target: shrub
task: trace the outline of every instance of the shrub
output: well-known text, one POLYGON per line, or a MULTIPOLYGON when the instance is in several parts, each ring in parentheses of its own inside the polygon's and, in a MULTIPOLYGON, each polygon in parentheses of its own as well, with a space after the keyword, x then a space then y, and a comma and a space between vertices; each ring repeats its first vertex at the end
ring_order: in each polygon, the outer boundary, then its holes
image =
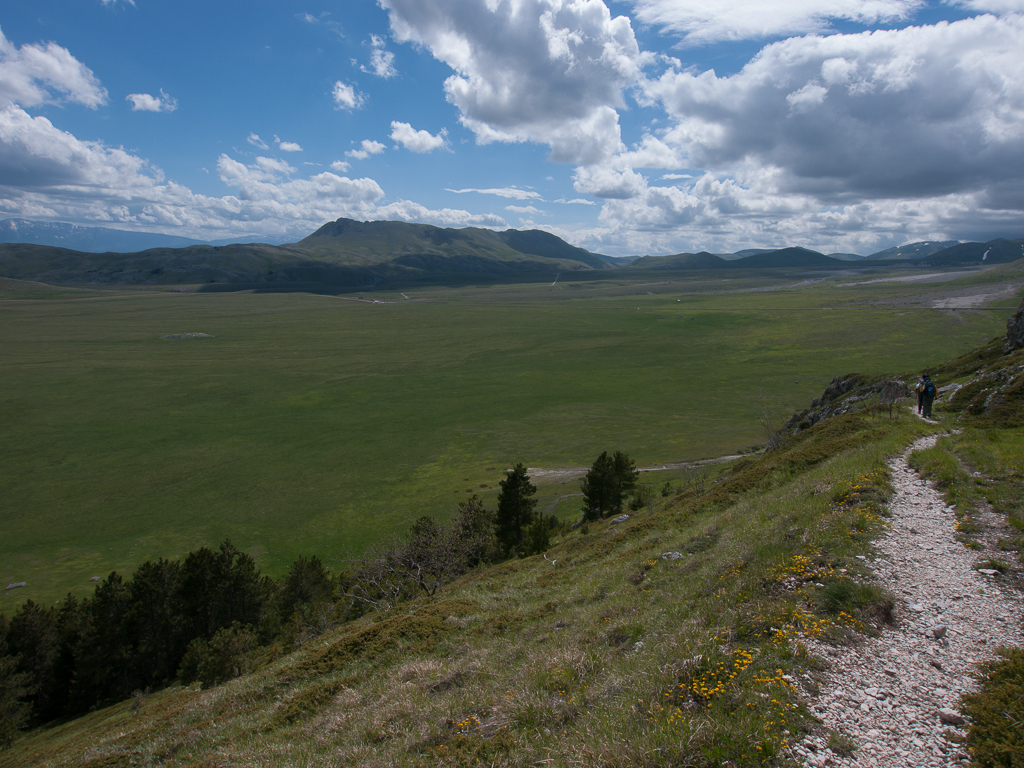
POLYGON ((1024 768, 1024 648, 1002 648, 997 651, 1000 657, 981 666, 979 677, 980 691, 962 696, 962 711, 971 719, 966 740, 973 758, 972 764, 992 768, 1024 768))
POLYGON ((197 680, 206 688, 219 684, 249 671, 249 655, 257 646, 257 637, 251 626, 243 626, 236 622, 231 627, 219 630, 209 642, 202 638, 196 638, 187 649, 178 672, 178 677, 183 683, 188 684, 197 680))

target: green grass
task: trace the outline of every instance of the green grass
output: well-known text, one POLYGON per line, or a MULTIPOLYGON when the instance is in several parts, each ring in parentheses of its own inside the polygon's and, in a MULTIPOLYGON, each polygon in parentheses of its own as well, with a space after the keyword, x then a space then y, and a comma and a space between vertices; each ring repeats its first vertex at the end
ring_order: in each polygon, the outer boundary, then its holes
MULTIPOLYGON (((518 460, 532 467, 586 466, 603 450, 624 450, 641 465, 726 454, 763 440, 754 414, 761 394, 783 414, 804 407, 836 373, 916 369, 998 334, 1006 314, 897 309, 863 303, 870 288, 791 287, 803 279, 774 271, 766 274, 658 275, 659 283, 614 279, 414 291, 366 294, 384 304, 305 294, 192 293, 144 291, 32 293, 0 299, 0 519, 4 520, 0 580, 29 583, 0 597, 0 609, 9 611, 28 598, 50 603, 67 592, 91 592, 90 578, 114 569, 129 572, 146 559, 173 557, 229 537, 276 577, 300 554, 315 554, 334 566, 382 535, 403 529, 423 513, 444 516, 473 491, 493 503, 502 471, 518 460), (209 333, 213 339, 165 340, 162 335, 191 331, 209 333)), ((578 484, 574 481, 540 488, 541 506, 564 516, 576 514, 578 484)), ((897 289, 909 297, 924 289, 910 285, 897 289)))
POLYGON ((825 424, 803 433, 768 463, 754 488, 749 465, 724 476, 730 501, 707 503, 696 497, 663 499, 623 524, 591 523, 589 533, 571 532, 559 537, 549 555, 557 565, 535 556, 475 572, 448 587, 438 600, 416 600, 383 617, 370 617, 342 627, 254 674, 202 692, 176 687, 28 734, 0 757, 0 765, 52 766, 92 759, 107 765, 439 765, 553 766, 686 765, 702 768, 773 764, 784 745, 814 725, 799 692, 815 689, 820 663, 803 648, 807 636, 841 643, 885 619, 886 594, 854 583, 869 574, 857 555, 870 552, 870 540, 881 532, 884 501, 891 492, 885 459, 932 427, 916 419, 894 420, 863 412, 845 427, 876 438, 842 446, 825 424), (836 451, 811 464, 797 457, 827 443, 836 451), (675 562, 660 558, 669 550, 688 554, 675 562))

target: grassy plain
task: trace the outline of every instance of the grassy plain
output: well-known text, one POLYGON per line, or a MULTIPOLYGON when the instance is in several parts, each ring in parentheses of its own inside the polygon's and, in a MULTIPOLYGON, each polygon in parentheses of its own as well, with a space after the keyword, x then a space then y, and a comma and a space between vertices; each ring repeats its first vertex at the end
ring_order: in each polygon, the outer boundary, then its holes
MULTIPOLYGON (((8 612, 28 598, 50 602, 68 592, 90 592, 89 577, 130 570, 148 558, 173 557, 229 537, 275 576, 300 554, 315 553, 331 565, 424 514, 444 516, 473 491, 492 503, 503 470, 518 460, 532 467, 586 466, 604 449, 625 450, 642 466, 725 454, 761 441, 755 414, 761 395, 782 414, 804 407, 837 373, 915 370, 977 345, 1002 332, 1008 311, 937 311, 928 304, 941 286, 892 283, 851 286, 832 278, 811 284, 798 275, 738 273, 606 277, 517 285, 425 289, 358 296, 140 291, 7 293, 0 295, 0 521, 0 579, 29 586, 4 593, 0 608, 8 612), (212 338, 162 339, 183 331, 208 333, 212 338)), ((542 486, 542 505, 567 513, 575 482, 542 486)))

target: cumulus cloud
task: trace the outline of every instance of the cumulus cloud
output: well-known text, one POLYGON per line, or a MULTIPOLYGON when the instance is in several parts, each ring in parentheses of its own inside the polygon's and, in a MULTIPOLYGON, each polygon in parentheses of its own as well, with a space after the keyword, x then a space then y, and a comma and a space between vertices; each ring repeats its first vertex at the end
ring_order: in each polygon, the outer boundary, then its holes
POLYGON ((176 110, 178 105, 177 100, 170 96, 160 89, 159 96, 155 96, 145 93, 128 94, 125 99, 130 102, 132 111, 167 112, 172 112, 176 110))
POLYGON ((264 150, 268 150, 269 146, 259 136, 252 131, 247 138, 247 142, 252 145, 264 150))
POLYGON ((413 222, 426 223, 444 227, 483 227, 495 229, 507 229, 509 226, 505 219, 494 214, 474 214, 458 209, 447 209, 432 210, 412 201, 402 200, 375 209, 376 218, 384 220, 395 219, 413 222))
POLYGON ((574 175, 574 187, 577 191, 601 198, 626 199, 639 195, 646 187, 646 181, 644 177, 629 168, 615 168, 604 166, 585 166, 576 168, 574 175))
POLYGON ((533 206, 520 206, 510 205, 505 207, 505 210, 517 213, 526 214, 543 214, 545 212, 533 206))
POLYGON ((334 84, 332 95, 336 105, 336 109, 342 109, 351 110, 359 108, 364 103, 365 99, 364 95, 357 92, 353 86, 339 80, 334 84))
POLYGON ((363 140, 360 145, 360 149, 354 150, 350 150, 345 153, 346 157, 361 160, 366 160, 369 156, 383 153, 386 148, 385 144, 372 140, 363 140))
POLYGON ((867 24, 905 20, 926 4, 923 0, 686 0, 631 0, 638 19, 682 36, 687 43, 698 44, 725 40, 760 39, 792 34, 827 31, 832 19, 867 24))
POLYGON ((345 161, 333 161, 330 167, 334 170, 340 172, 346 172, 351 168, 351 164, 345 161))
POLYGON ((550 145, 553 159, 560 162, 594 163, 619 149, 621 142, 616 108, 623 106, 622 90, 636 82, 643 59, 627 17, 612 17, 603 0, 380 0, 389 13, 395 39, 421 45, 456 72, 444 82, 447 99, 461 111, 460 122, 475 133, 478 143, 531 141, 550 145))
POLYGON ((949 4, 969 9, 973 11, 1000 13, 1017 13, 1024 12, 1024 0, 952 0, 949 4))
POLYGON ((107 91, 103 88, 93 72, 72 56, 68 50, 52 42, 45 44, 27 44, 17 47, 0 32, 0 105, 13 104, 26 107, 65 102, 75 102, 94 109, 107 103, 107 91))
POLYGON ((416 130, 408 123, 392 121, 390 138, 407 149, 417 153, 425 153, 445 146, 446 142, 447 131, 443 129, 435 136, 424 130, 416 130))
POLYGON ((598 205, 593 201, 582 198, 566 199, 563 198, 552 201, 561 204, 577 204, 593 206, 598 205))
POLYGON ((361 71, 386 79, 393 77, 398 74, 393 64, 394 54, 386 49, 385 41, 377 35, 371 35, 370 43, 371 49, 371 57, 369 66, 360 66, 361 71))
POLYGON ((446 189, 446 191, 458 194, 473 193, 493 195, 509 199, 524 200, 543 200, 542 196, 537 192, 530 190, 526 190, 515 187, 508 187, 504 188, 495 188, 481 189, 475 188, 453 189, 446 189))
POLYGON ((848 204, 824 207, 813 195, 779 194, 766 176, 745 186, 733 179, 704 175, 688 186, 649 187, 630 198, 606 200, 599 216, 600 226, 576 232, 575 243, 592 250, 616 253, 670 253, 699 250, 729 252, 750 247, 781 247, 795 244, 825 252, 841 251, 867 254, 901 242, 936 239, 991 239, 996 231, 1018 231, 1020 211, 1008 210, 984 192, 942 195, 922 200, 860 200, 848 204))
POLYGON ((288 152, 299 152, 303 151, 302 147, 295 142, 283 141, 275 135, 274 139, 275 143, 281 151, 288 152))
POLYGON ((385 194, 377 182, 369 178, 353 178, 325 171, 306 178, 296 178, 297 169, 280 159, 262 156, 247 164, 223 154, 217 160, 218 177, 234 192, 220 197, 201 195, 165 179, 160 171, 126 150, 80 139, 53 126, 45 117, 33 117, 17 106, 0 107, 0 215, 48 219, 95 225, 113 223, 120 227, 172 232, 197 237, 229 237, 251 232, 280 233, 299 237, 340 216, 364 219, 394 218, 435 223, 444 226, 469 226, 508 227, 500 216, 472 214, 455 209, 432 210, 413 202, 400 200, 382 207, 378 205, 385 194))
POLYGON ((814 194, 823 199, 841 200, 847 196, 928 197, 1013 182, 1024 176, 1024 57, 1024 16, 983 16, 947 24, 857 34, 795 38, 769 45, 737 74, 720 78, 712 71, 697 73, 672 70, 644 85, 647 96, 659 101, 676 122, 661 139, 678 151, 690 167, 722 170, 746 165, 775 170, 780 191, 814 194))

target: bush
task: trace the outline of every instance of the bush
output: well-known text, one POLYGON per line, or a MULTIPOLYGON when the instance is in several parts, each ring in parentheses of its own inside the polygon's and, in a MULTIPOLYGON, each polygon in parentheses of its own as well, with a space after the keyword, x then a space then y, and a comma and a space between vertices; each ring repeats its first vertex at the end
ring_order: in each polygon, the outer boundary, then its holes
POLYGON ((630 509, 633 511, 638 511, 646 507, 649 511, 653 509, 655 503, 656 495, 652 486, 648 484, 644 484, 637 487, 634 492, 633 497, 630 503, 630 509))
POLYGON ((524 554, 529 555, 539 554, 547 551, 550 545, 550 532, 551 528, 549 520, 543 517, 537 516, 527 530, 524 542, 524 554))
POLYGON ((972 720, 968 728, 967 743, 973 758, 972 764, 989 768, 1024 768, 1024 648, 1002 648, 997 651, 1001 658, 988 662, 981 666, 979 677, 980 691, 962 696, 962 712, 972 720))
POLYGON ((197 680, 206 688, 222 683, 249 671, 249 655, 258 645, 256 634, 251 626, 243 626, 236 622, 231 627, 219 630, 209 642, 200 637, 192 641, 186 651, 177 674, 182 683, 189 684, 197 680))

